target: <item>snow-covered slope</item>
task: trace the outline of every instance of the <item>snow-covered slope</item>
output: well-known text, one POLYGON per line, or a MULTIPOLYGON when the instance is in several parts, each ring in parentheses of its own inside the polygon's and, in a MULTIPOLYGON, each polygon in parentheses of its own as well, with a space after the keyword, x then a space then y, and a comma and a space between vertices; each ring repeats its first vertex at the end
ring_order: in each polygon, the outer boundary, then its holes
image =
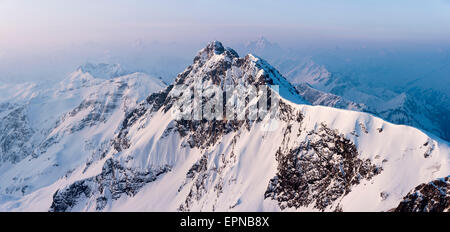
MULTIPOLYGON (((441 201, 450 195, 448 188, 442 189, 444 197, 436 196, 436 191, 423 191, 423 184, 431 186, 440 178, 446 178, 450 172, 449 162, 450 148, 448 143, 438 138, 411 127, 391 124, 369 114, 320 106, 309 106, 278 72, 265 61, 252 55, 241 58, 231 49, 223 47, 218 41, 211 43, 196 56, 193 64, 178 76, 174 84, 157 93, 153 93, 121 119, 120 128, 115 134, 112 143, 103 145, 87 163, 82 162, 65 176, 20 198, 2 197, 0 210, 9 211, 235 211, 355 211, 420 210, 411 194, 416 189, 425 195, 420 199, 432 199, 438 204, 421 210, 449 210, 448 202, 441 201), (194 115, 203 107, 190 109, 185 107, 195 100, 193 89, 202 89, 202 101, 224 102, 226 106, 234 105, 239 97, 245 98, 245 103, 233 116, 217 119, 186 120, 179 116, 194 115), (256 119, 247 117, 255 110, 265 112, 264 103, 266 99, 270 106, 276 106, 276 111, 267 113, 256 119), (226 86, 233 86, 232 91, 226 92, 226 98, 222 99, 210 91, 211 86, 223 91, 226 86), (253 85, 260 86, 256 95, 249 91, 253 85), (261 94, 266 85, 270 90, 268 95, 261 94), (241 119, 235 117, 241 112, 247 116, 241 119)), ((81 147, 72 147, 74 153, 81 147)), ((86 135, 93 135, 92 131, 86 131, 86 135)), ((118 118, 111 121, 118 123, 118 118)))
MULTIPOLYGON (((354 103, 366 105, 367 109, 363 111, 368 111, 386 120, 398 124, 410 125, 422 129, 426 130, 446 140, 450 139, 448 119, 450 115, 450 110, 448 106, 450 103, 449 97, 437 91, 431 89, 413 88, 407 88, 399 93, 392 91, 387 88, 381 88, 369 87, 349 77, 334 73, 331 77, 320 82, 305 80, 311 87, 323 92, 335 95, 354 103)), ((325 96, 317 92, 317 99, 325 96)), ((324 102, 320 105, 334 106, 324 102)), ((356 111, 361 109, 353 108, 356 111)), ((348 107, 338 107, 342 109, 348 107)))
POLYGON ((262 57, 271 63, 275 67, 294 85, 305 83, 313 84, 321 82, 325 82, 330 78, 331 74, 324 65, 317 64, 311 57, 299 55, 292 51, 283 49, 276 43, 271 42, 264 37, 260 37, 258 40, 249 42, 241 49, 246 53, 250 53, 262 57))
POLYGON ((448 55, 438 54, 428 51, 423 54, 401 56, 402 52, 385 55, 386 51, 377 51, 373 53, 366 53, 362 50, 358 52, 347 54, 342 50, 332 50, 310 57, 301 52, 296 52, 283 49, 266 39, 262 38, 247 44, 243 49, 244 51, 257 54, 267 59, 272 64, 292 83, 301 87, 300 94, 314 105, 320 105, 370 112, 392 123, 408 125, 429 131, 446 140, 450 141, 450 96, 445 86, 449 86, 448 75, 448 55), (317 63, 316 60, 327 63, 327 66, 317 63), (365 105, 361 108, 353 106, 356 105, 365 105), (311 88, 306 88, 305 82, 311 88), (338 98, 339 104, 335 104, 338 98))
POLYGON ((35 96, 37 91, 38 87, 37 85, 33 83, 11 84, 4 83, 0 82, 0 104, 8 104, 22 102, 35 96))
POLYGON ((116 77, 118 65, 88 65, 91 69, 87 71, 81 67, 53 87, 40 87, 28 94, 26 99, 20 93, 19 98, 11 99, 4 105, 9 105, 8 109, 1 113, 0 132, 0 192, 15 197, 30 193, 38 189, 51 184, 77 167, 85 163, 94 156, 98 156, 98 149, 108 144, 126 113, 150 93, 158 91, 166 86, 160 81, 141 73, 134 73, 116 77), (99 78, 92 76, 99 73, 105 74, 99 78), (113 72, 108 72, 107 67, 112 68, 113 72), (110 73, 115 74, 110 76, 104 73, 110 73))
POLYGON ((130 74, 130 72, 128 72, 122 68, 119 64, 109 64, 101 63, 95 64, 91 63, 87 63, 83 65, 81 65, 77 70, 84 73, 88 73, 93 76, 97 78, 108 79, 116 77, 124 76, 125 75, 130 74))

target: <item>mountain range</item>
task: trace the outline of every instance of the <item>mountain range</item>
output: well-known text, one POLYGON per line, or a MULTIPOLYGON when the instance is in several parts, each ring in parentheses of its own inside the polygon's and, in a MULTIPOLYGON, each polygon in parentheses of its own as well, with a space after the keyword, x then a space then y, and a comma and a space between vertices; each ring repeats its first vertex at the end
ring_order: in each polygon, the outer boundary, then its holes
MULTIPOLYGON (((440 66, 438 62, 444 62, 443 67, 448 60, 445 56, 441 59, 435 58, 430 58, 430 62, 436 60, 437 64, 430 64, 434 69, 418 68, 426 65, 420 63, 423 55, 419 58, 415 57, 410 58, 402 56, 398 59, 406 60, 405 62, 412 65, 397 68, 391 64, 386 65, 388 57, 382 55, 381 60, 369 60, 367 64, 362 61, 348 64, 342 65, 331 63, 333 71, 328 70, 326 66, 316 62, 314 57, 302 55, 287 49, 283 49, 278 45, 262 37, 255 41, 247 43, 242 50, 265 58, 270 62, 293 84, 298 88, 301 95, 314 105, 322 105, 371 113, 391 123, 409 125, 433 133, 446 140, 450 141, 450 94, 445 90, 450 81, 447 69, 440 66), (399 84, 388 84, 395 79, 411 78, 415 75, 422 77, 411 81, 404 81, 399 84), (378 64, 377 70, 373 70, 373 64, 378 64)), ((342 59, 348 56, 343 51, 337 50, 329 53, 342 59), (342 54, 333 54, 341 51, 342 54)), ((357 59, 365 60, 360 54, 357 59)), ((318 55, 318 60, 326 60, 318 55)), ((384 54, 385 50, 375 52, 384 54)), ((392 56, 401 56, 394 53, 392 56)), ((397 60, 391 62, 397 64, 397 60)))
MULTIPOLYGON (((308 61, 299 69, 290 73, 299 73, 310 82, 302 83, 291 82, 302 78, 285 77, 276 68, 260 57, 250 54, 240 57, 237 52, 215 40, 197 53, 192 62, 170 85, 145 74, 123 71, 119 65, 87 64, 79 68, 60 83, 50 87, 27 84, 13 88, 4 84, 0 88, 10 91, 0 102, 0 211, 297 211, 450 211, 449 143, 435 135, 404 125, 396 125, 375 116, 382 113, 370 113, 370 100, 358 104, 345 94, 348 87, 341 89, 335 75, 308 61), (236 109, 229 115, 227 109, 236 109)), ((403 114, 393 114, 388 105, 383 105, 392 119, 403 114)), ((401 102, 403 107, 406 100, 400 96, 391 105, 401 102)), ((253 48, 264 48, 263 43, 255 43, 253 48)))

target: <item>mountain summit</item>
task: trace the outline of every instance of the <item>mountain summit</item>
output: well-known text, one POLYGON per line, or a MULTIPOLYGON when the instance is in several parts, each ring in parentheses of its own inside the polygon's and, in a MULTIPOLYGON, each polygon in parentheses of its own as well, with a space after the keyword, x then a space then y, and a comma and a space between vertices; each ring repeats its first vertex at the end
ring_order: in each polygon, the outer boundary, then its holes
POLYGON ((282 52, 282 50, 280 46, 276 43, 273 43, 267 39, 263 36, 262 36, 257 39, 258 40, 248 42, 245 46, 248 51, 251 51, 265 53, 273 53, 282 52))
POLYGON ((96 63, 90 63, 88 62, 78 67, 77 71, 78 70, 84 73, 88 73, 94 77, 97 78, 108 79, 126 75, 132 73, 126 71, 122 68, 120 64, 116 64, 96 63))
POLYGON ((262 85, 271 86, 277 86, 277 92, 283 97, 295 103, 309 104, 299 96, 297 90, 273 67, 264 60, 256 56, 249 54, 242 58, 231 48, 225 48, 220 41, 214 41, 210 43, 195 56, 193 64, 186 68, 185 71, 178 75, 175 81, 175 85, 189 85, 193 83, 201 84, 203 89, 213 85, 219 86, 223 89, 226 86, 240 86, 247 87, 251 85, 256 86, 262 85))

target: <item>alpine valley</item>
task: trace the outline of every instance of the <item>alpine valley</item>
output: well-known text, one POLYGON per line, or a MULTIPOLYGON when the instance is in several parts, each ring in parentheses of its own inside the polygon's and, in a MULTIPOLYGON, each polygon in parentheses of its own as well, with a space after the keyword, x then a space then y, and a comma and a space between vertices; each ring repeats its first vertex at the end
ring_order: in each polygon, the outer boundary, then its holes
MULTIPOLYGON (((409 126, 392 124, 366 112, 371 112, 366 106, 332 94, 326 80, 333 77, 307 60, 302 64, 321 77, 294 87, 280 72, 263 59, 251 54, 240 57, 234 50, 214 41, 198 52, 193 61, 170 85, 142 73, 127 72, 118 65, 104 64, 84 64, 60 83, 45 87, 32 84, 10 85, 0 83, 0 211, 299 211, 398 211, 402 212, 433 211, 450 211, 450 147, 448 142, 434 135, 409 126), (231 118, 188 120, 173 117, 186 112, 180 102, 191 103, 194 96, 179 90, 176 86, 185 86, 189 89, 202 89, 204 100, 214 100, 217 96, 207 91, 211 86, 223 90, 227 86, 233 87, 222 100, 225 105, 233 105, 239 97, 246 100, 239 112, 249 116, 255 109, 261 110, 264 101, 271 105, 277 102, 276 112, 257 119, 241 119, 231 118), (274 90, 267 96, 251 93, 251 85, 274 90)), ((291 80, 301 71, 292 69, 291 80)), ((257 48, 261 43, 251 45, 257 48)))

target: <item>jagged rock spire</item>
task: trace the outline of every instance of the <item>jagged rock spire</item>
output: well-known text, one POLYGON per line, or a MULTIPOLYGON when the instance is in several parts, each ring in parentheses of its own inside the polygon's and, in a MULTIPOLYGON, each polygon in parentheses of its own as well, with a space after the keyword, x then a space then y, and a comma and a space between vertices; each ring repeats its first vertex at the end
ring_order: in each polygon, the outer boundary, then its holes
POLYGON ((206 82, 211 80, 211 83, 222 87, 225 85, 235 85, 239 84, 247 87, 251 86, 268 85, 280 87, 277 91, 284 99, 300 104, 310 104, 299 96, 297 90, 272 66, 264 60, 251 54, 249 54, 244 57, 240 58, 234 50, 230 48, 225 48, 221 42, 217 41, 213 41, 200 51, 194 59, 193 64, 186 68, 184 72, 180 73, 177 78, 175 84, 189 85, 194 82, 199 83, 204 83, 204 85, 210 85, 206 82))
POLYGON ((212 41, 204 48, 198 52, 197 56, 194 59, 194 63, 199 61, 203 62, 207 60, 216 55, 222 55, 231 59, 235 58, 239 58, 239 56, 237 52, 230 48, 228 46, 226 49, 220 41, 212 41))

